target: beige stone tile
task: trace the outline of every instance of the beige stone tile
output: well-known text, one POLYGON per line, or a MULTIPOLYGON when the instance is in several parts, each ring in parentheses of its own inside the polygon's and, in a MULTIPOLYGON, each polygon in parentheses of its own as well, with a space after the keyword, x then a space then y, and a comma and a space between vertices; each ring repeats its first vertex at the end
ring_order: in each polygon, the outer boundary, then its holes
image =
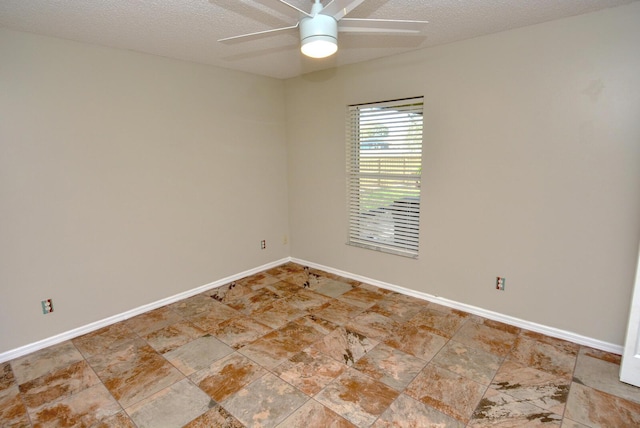
POLYGON ((317 350, 336 360, 349 366, 355 364, 359 359, 376 346, 379 342, 369 338, 357 332, 347 329, 343 327, 339 327, 331 333, 324 337, 313 345, 312 348, 317 350))
POLYGON ((186 376, 191 374, 208 366, 213 362, 218 360, 234 352, 234 350, 216 338, 210 335, 205 335, 194 340, 174 350, 164 354, 164 358, 179 370, 186 376))
POLYGON ((119 322, 71 340, 78 350, 87 358, 91 356, 106 353, 109 349, 119 347, 119 346, 136 338, 136 334, 127 327, 123 322, 119 322))
POLYGON ((68 366, 50 372, 40 377, 24 383, 20 387, 20 391, 25 404, 30 411, 37 409, 49 403, 77 393, 100 382, 99 378, 90 367, 84 359, 68 366))
POLYGON ((418 313, 409 323, 421 328, 422 329, 449 339, 460 329, 465 322, 468 315, 461 314, 460 312, 443 307, 444 311, 437 310, 432 308, 432 305, 428 305, 430 306, 418 313))
POLYGON ((113 398, 102 384, 97 384, 78 393, 53 402, 41 407, 36 411, 30 414, 31 420, 35 427, 89 427, 99 422, 116 414, 122 410, 120 406, 113 398))
POLYGON ((205 393, 197 387, 188 379, 184 379, 158 392, 126 409, 132 420, 140 427, 181 427, 216 406, 215 402, 205 393))
POLYGON ((607 362, 619 365, 621 364, 621 355, 615 354, 608 352, 599 350, 584 346, 580 347, 579 355, 582 355, 590 357, 599 359, 607 362))
POLYGON ((402 427, 411 428, 434 427, 451 428, 464 428, 464 424, 451 417, 444 414, 402 393, 378 419, 372 426, 374 428, 402 427))
MULTIPOLYGON (((608 362, 612 359, 606 358, 603 359, 591 356, 594 352, 580 352, 577 361, 573 377, 573 381, 589 387, 639 403, 640 403, 640 388, 619 381, 620 365, 613 362, 608 362)), ((600 356, 603 354, 595 354, 600 356)))
POLYGON ((221 402, 244 387, 251 382, 266 374, 266 370, 253 361, 237 353, 233 353, 219 360, 214 362, 209 366, 189 376, 189 378, 213 399, 217 402, 221 402))
POLYGON ((460 310, 451 307, 438 304, 433 302, 429 302, 428 307, 429 309, 438 311, 444 314, 451 315, 455 315, 462 318, 471 320, 475 319, 476 321, 480 318, 482 318, 460 310))
POLYGON ((264 288, 275 293, 281 298, 285 298, 296 294, 303 289, 299 285, 291 284, 287 282, 283 281, 279 281, 265 286, 264 288))
POLYGON ((338 297, 339 300, 352 305, 366 309, 374 305, 385 297, 386 295, 377 291, 373 291, 363 286, 358 286, 338 297))
POLYGON ((241 313, 224 304, 215 301, 211 298, 211 303, 208 307, 208 310, 189 317, 187 319, 202 330, 209 331, 217 327, 221 323, 229 319, 243 315, 241 313))
POLYGON ((559 376, 571 379, 577 358, 577 348, 565 346, 561 343, 555 346, 554 341, 546 340, 541 341, 530 338, 526 336, 519 336, 516 341, 512 350, 506 359, 525 365, 559 376))
MULTIPOLYGON (((357 287, 363 290, 370 291, 380 295, 385 296, 390 294, 394 292, 377 286, 366 283, 360 282, 356 282, 357 287)), ((350 283, 352 283, 349 281, 345 281, 350 283)))
POLYGON ((216 406, 192 421, 184 426, 183 428, 213 428, 211 427, 220 428, 246 428, 243 424, 234 417, 220 405, 216 405, 216 406))
POLYGON ((221 323, 209 332, 218 339, 234 349, 238 349, 254 341, 272 331, 271 327, 262 324, 252 318, 245 316, 232 318, 221 323))
POLYGON ((290 322, 278 330, 277 330, 264 337, 277 343, 286 343, 291 345, 292 349, 295 347, 299 348, 298 351, 316 341, 320 339, 331 331, 335 325, 324 320, 309 315, 290 322))
POLYGON ((184 378, 181 373, 141 339, 128 342, 104 354, 96 355, 87 360, 109 391, 120 403, 125 408, 163 389, 184 378))
POLYGON ((336 298, 349 291, 353 288, 351 285, 332 279, 324 277, 321 277, 315 281, 311 281, 310 289, 318 293, 329 297, 336 298))
POLYGON ((309 343, 309 344, 316 341, 335 330, 338 326, 331 322, 315 315, 306 315, 291 322, 280 330, 285 331, 287 327, 291 327, 291 335, 301 340, 309 343))
POLYGON ((183 320, 183 318, 175 312, 166 307, 162 307, 146 313, 136 316, 125 321, 124 324, 140 336, 146 335, 164 327, 174 324, 183 320))
MULTIPOLYGON (((331 278, 335 279, 342 282, 346 283, 352 286, 353 287, 357 287, 364 286, 366 285, 357 280, 345 277, 335 274, 329 274, 331 278)), ((374 288, 379 289, 382 294, 386 294, 386 290, 382 290, 377 287, 374 288)), ((375 286, 370 286, 373 287, 375 286)))
POLYGON ((504 331, 505 332, 516 335, 520 334, 521 329, 515 326, 507 324, 497 321, 486 319, 483 318, 479 323, 491 328, 504 331))
POLYGON ((530 367, 522 365, 512 361, 505 361, 496 374, 491 384, 491 388, 499 392, 507 394, 516 398, 521 402, 527 402, 556 414, 563 415, 570 387, 570 382, 567 378, 561 377, 530 367))
POLYGON ((327 278, 337 280, 342 280, 345 279, 336 274, 328 272, 323 271, 319 269, 309 267, 308 271, 310 275, 313 274, 314 276, 327 278))
POLYGON ((401 392, 407 386, 426 365, 425 361, 396 349, 381 343, 367 353, 353 365, 353 368, 401 392))
POLYGON ((308 316, 291 322, 283 327, 268 334, 239 350, 243 354, 267 368, 272 369, 302 350, 314 342, 325 336, 328 326, 326 321, 308 316))
POLYGON ((294 305, 288 301, 283 299, 280 299, 251 313, 251 318, 273 329, 277 329, 283 326, 289 322, 307 314, 307 312, 294 305))
POLYGON ((286 274, 288 275, 281 275, 280 278, 284 281, 297 286, 302 287, 308 287, 311 280, 313 280, 313 276, 307 271, 301 271, 301 272, 286 274))
POLYGON ((332 301, 332 299, 326 296, 319 294, 307 289, 303 289, 294 295, 287 297, 286 301, 292 305, 302 310, 309 312, 315 312, 321 310, 326 305, 332 301))
POLYGON ((309 268, 305 268, 304 270, 307 274, 307 281, 302 284, 303 288, 313 289, 319 285, 323 283, 327 283, 331 281, 335 281, 335 275, 330 274, 319 271, 315 269, 309 268))
POLYGON ((481 316, 472 314, 469 314, 468 318, 467 316, 467 321, 469 322, 473 322, 477 324, 484 324, 485 321, 487 321, 487 319, 481 316))
POLYGON ((489 385, 502 362, 502 358, 493 354, 466 345, 452 340, 450 340, 431 361, 435 365, 453 372, 484 385, 489 385))
POLYGON ((366 311, 355 317, 345 324, 345 327, 351 330, 356 331, 366 336, 375 340, 382 341, 386 339, 393 331, 399 328, 400 324, 392 319, 375 312, 366 311))
POLYGON ((276 277, 265 272, 261 272, 241 279, 237 281, 238 284, 247 286, 253 290, 257 290, 265 287, 271 284, 281 281, 280 279, 276 277))
POLYGON ((415 324, 408 322, 395 329, 383 343, 422 359, 428 362, 434 357, 447 342, 447 339, 432 332, 430 328, 419 324, 415 324))
POLYGON ((125 411, 118 412, 114 415, 107 417, 96 424, 92 425, 91 428, 137 428, 125 411))
POLYGON ((564 416, 573 421, 592 427, 635 427, 640 426, 640 404, 600 391, 594 389, 574 382, 571 386, 564 416))
POLYGON ((375 305, 370 308, 370 311, 376 312, 400 322, 405 322, 410 320, 426 307, 426 302, 420 300, 410 296, 406 296, 398 293, 391 293, 382 300, 378 301, 375 305))
POLYGON ((18 386, 14 376, 9 362, 4 363, 0 363, 0 392, 5 389, 15 386, 18 386))
POLYGON ((222 303, 227 303, 244 297, 253 293, 255 290, 249 286, 239 282, 232 282, 232 283, 221 286, 207 291, 202 294, 222 303))
POLYGON ((449 371, 430 364, 418 375, 405 391, 407 395, 428 405, 464 423, 468 422, 485 391, 487 387, 449 371))
POLYGON ((590 428, 586 425, 584 425, 577 422, 571 420, 565 417, 562 422, 561 427, 562 428, 590 428))
POLYGON ((357 426, 369 426, 389 407, 399 394, 396 390, 351 368, 317 394, 314 399, 357 426))
POLYGON ((309 268, 293 262, 288 262, 270 269, 266 271, 267 274, 272 275, 278 277, 281 275, 288 275, 292 273, 309 272, 309 268))
POLYGON ((285 381, 294 386, 309 396, 313 396, 347 369, 347 366, 325 355, 314 349, 306 349, 287 360, 275 368, 273 372, 285 381))
POLYGON ((313 313, 319 317, 330 321, 338 325, 343 325, 356 316, 362 313, 365 309, 338 300, 334 300, 320 310, 313 313))
POLYGON ((298 409, 279 425, 276 427, 281 428, 302 427, 309 428, 356 428, 356 425, 353 424, 314 400, 308 400, 303 406, 298 409))
POLYGON ((563 352, 570 355, 577 355, 580 349, 580 345, 561 339, 556 338, 539 333, 526 330, 523 330, 521 333, 522 337, 528 338, 549 345, 553 346, 557 348, 563 352))
POLYGON ((277 425, 285 419, 308 400, 307 396, 271 373, 267 374, 248 385, 221 403, 224 408, 242 423, 248 426, 273 427, 277 425))
POLYGON ((250 344, 245 346, 239 350, 240 353, 266 368, 270 370, 274 368, 304 348, 306 345, 288 342, 274 342, 271 338, 263 337, 250 344))
POLYGON ((221 304, 206 294, 202 293, 169 305, 169 308, 173 310, 183 317, 192 317, 215 310, 221 304))
POLYGON ((275 302, 280 299, 280 296, 267 288, 262 288, 238 299, 228 302, 227 305, 232 308, 246 315, 250 315, 255 311, 257 311, 263 307, 275 302))
POLYGON ((489 327, 485 324, 478 324, 474 322, 468 322, 464 324, 452 338, 458 342, 496 355, 504 358, 512 349, 517 338, 517 335, 508 332, 501 329, 489 327))
POLYGON ((184 320, 172 325, 162 328, 142 337, 151 346, 158 352, 162 354, 173 350, 199 337, 204 336, 207 332, 188 321, 184 320))
POLYGON ((282 265, 268 270, 267 269, 266 273, 276 277, 283 281, 300 286, 304 286, 302 285, 309 280, 309 269, 297 264, 293 263, 286 263, 282 265))
POLYGON ((518 400, 508 395, 489 389, 483 397, 474 413, 468 426, 471 427, 543 427, 560 427, 562 418, 560 415, 547 411, 533 405, 529 402, 518 400))
POLYGON ((20 396, 20 393, 17 384, 0 390, 0 423, 2 426, 13 427, 30 427, 29 417, 26 409, 20 396))
POLYGON ((59 344, 37 351, 25 356, 14 359, 10 363, 15 379, 18 384, 22 384, 51 372, 67 366, 73 363, 83 360, 83 356, 73 344, 71 341, 66 341, 59 344))

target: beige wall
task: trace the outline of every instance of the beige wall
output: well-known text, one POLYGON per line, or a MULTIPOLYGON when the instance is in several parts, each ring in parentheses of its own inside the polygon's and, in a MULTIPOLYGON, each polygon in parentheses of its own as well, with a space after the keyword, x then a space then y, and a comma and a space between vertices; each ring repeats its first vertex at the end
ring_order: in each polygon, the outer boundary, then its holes
POLYGON ((286 81, 291 250, 294 257, 608 342, 622 346, 634 275, 640 231, 640 3, 627 6, 315 74, 286 81), (344 117, 346 105, 420 95, 425 97, 425 119, 420 258, 413 260, 346 246, 344 117), (506 276, 506 292, 495 292, 495 276, 506 276))
POLYGON ((158 300, 288 256, 289 248, 281 243, 288 229, 284 94, 282 81, 125 51, 97 47, 0 29, 0 353, 158 300), (53 297, 55 313, 45 316, 41 314, 40 300, 53 297), (267 239, 268 250, 259 250, 259 240, 267 239))

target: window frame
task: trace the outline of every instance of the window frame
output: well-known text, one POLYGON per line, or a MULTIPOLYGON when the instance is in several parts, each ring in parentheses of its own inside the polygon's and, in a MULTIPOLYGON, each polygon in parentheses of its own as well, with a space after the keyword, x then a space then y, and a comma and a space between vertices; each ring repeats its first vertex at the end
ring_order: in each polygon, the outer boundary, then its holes
POLYGON ((347 245, 413 258, 417 258, 419 253, 419 239, 423 141, 424 123, 423 119, 424 96, 352 105, 347 106, 346 128, 347 206, 347 245))

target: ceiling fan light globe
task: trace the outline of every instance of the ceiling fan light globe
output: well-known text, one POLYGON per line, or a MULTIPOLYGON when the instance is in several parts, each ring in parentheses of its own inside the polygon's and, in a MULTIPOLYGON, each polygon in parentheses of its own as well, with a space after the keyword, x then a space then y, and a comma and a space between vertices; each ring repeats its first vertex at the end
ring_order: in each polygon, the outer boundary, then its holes
POLYGON ((301 52, 305 55, 312 58, 324 58, 332 55, 336 52, 338 48, 336 39, 329 36, 312 36, 302 41, 301 52))
POLYGON ((310 17, 306 17, 301 20, 299 25, 300 29, 301 51, 304 55, 314 58, 323 58, 334 54, 338 50, 337 41, 338 26, 337 22, 333 17, 320 14, 310 17))

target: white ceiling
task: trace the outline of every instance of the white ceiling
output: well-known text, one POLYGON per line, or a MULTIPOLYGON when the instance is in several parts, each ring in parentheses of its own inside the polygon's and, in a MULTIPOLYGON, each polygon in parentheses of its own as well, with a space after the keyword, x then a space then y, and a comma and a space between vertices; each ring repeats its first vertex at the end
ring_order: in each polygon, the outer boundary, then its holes
MULTIPOLYGON (((354 18, 409 19, 429 21, 425 33, 419 36, 363 35, 340 34, 338 53, 329 59, 313 60, 300 55, 298 35, 295 31, 249 42, 226 45, 216 41, 221 38, 296 24, 298 17, 296 11, 280 4, 277 0, 260 0, 263 4, 248 0, 0 0, 0 25, 12 29, 202 63, 279 78, 289 78, 309 72, 386 56, 576 15, 632 2, 637 0, 367 0, 347 16, 354 18)), ((309 11, 313 0, 289 0, 292 5, 309 11)))

